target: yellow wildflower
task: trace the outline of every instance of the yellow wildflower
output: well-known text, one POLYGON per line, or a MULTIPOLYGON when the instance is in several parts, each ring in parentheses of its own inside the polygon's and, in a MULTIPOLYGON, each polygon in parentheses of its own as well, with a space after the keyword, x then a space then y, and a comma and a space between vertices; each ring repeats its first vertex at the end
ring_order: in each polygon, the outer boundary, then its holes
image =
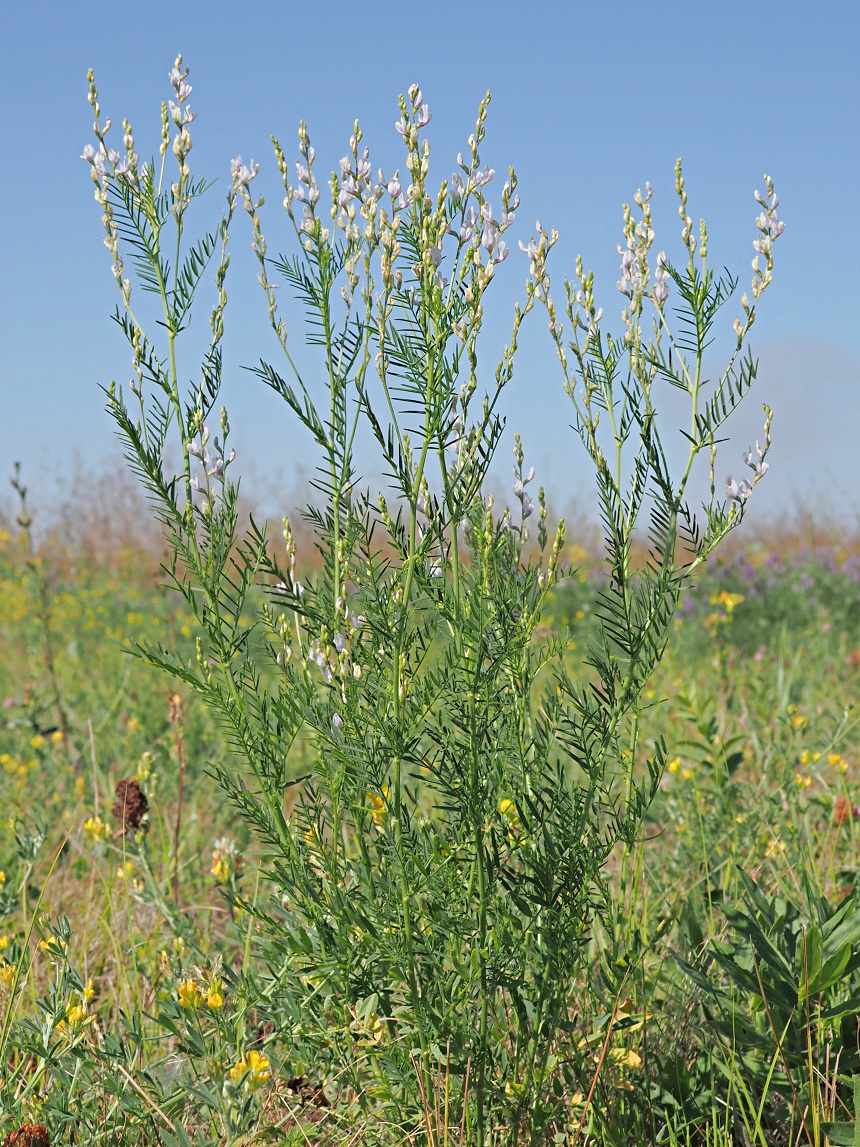
POLYGON ((508 839, 511 847, 524 842, 520 837, 521 829, 521 824, 517 809, 513 800, 505 798, 499 802, 498 809, 507 822, 509 828, 508 835, 508 839))
POLYGON ((128 880, 134 874, 134 866, 132 862, 127 860, 121 865, 117 867, 116 874, 117 878, 122 881, 128 880))
POLYGON ((0 989, 9 989, 13 985, 17 969, 17 965, 8 963, 4 961, 0 965, 0 989))
POLYGON ((806 728, 808 724, 807 718, 801 714, 795 713, 791 719, 792 728, 796 730, 801 730, 806 728))
POLYGON ((256 1091, 271 1078, 270 1063, 267 1057, 256 1051, 252 1050, 243 1055, 230 1070, 229 1074, 232 1080, 237 1083, 243 1081, 250 1091, 256 1091))
POLYGON ((220 1009, 223 1005, 224 1001, 223 996, 220 990, 221 984, 217 982, 208 988, 206 1002, 208 1007, 212 1009, 220 1009))
POLYGON ((836 752, 832 752, 828 754, 827 762, 830 766, 838 769, 843 773, 847 772, 849 765, 847 760, 840 754, 836 752))
POLYGON ((378 827, 382 825, 388 807, 388 803, 390 792, 388 785, 383 785, 381 789, 381 794, 368 793, 367 796, 371 805, 371 814, 375 823, 378 827))
POLYGON ((218 883, 227 883, 233 875, 237 875, 241 868, 241 860, 238 854, 235 841, 228 837, 223 837, 215 842, 212 859, 213 863, 210 870, 218 883))
POLYGON ((800 789, 808 789, 812 783, 812 779, 809 775, 800 773, 795 773, 795 782, 800 789))
POLYGON ((111 828, 99 817, 89 817, 83 825, 84 831, 90 834, 94 842, 101 842, 107 840, 111 835, 111 828))
POLYGON ((711 595, 710 604, 722 605, 730 615, 736 606, 742 603, 745 599, 743 595, 730 593, 726 591, 722 591, 718 594, 711 595))
POLYGON ((0 935, 0 951, 5 950, 10 945, 11 940, 8 934, 0 935))
POLYGON ((196 981, 191 978, 182 982, 178 988, 178 1001, 181 1007, 194 1010, 201 1006, 203 1002, 203 998, 200 992, 196 981))
POLYGON ((52 957, 56 958, 64 955, 68 947, 67 942, 54 936, 50 936, 41 940, 39 946, 41 950, 45 951, 52 957))
POLYGON ((46 742, 46 738, 40 734, 36 734, 32 737, 31 737, 29 742, 31 746, 36 749, 39 749, 45 746, 46 742))
POLYGON ((50 741, 55 745, 59 745, 63 743, 64 739, 64 735, 62 730, 58 729, 52 732, 50 736, 50 741))
POLYGON ((766 858, 771 858, 784 855, 786 851, 786 848, 782 841, 778 839, 774 839, 768 844, 764 854, 766 858))
POLYGON ((679 771, 681 764, 681 758, 677 756, 668 762, 667 768, 670 773, 676 773, 679 771))
POLYGON ((70 1027, 74 1027, 83 1023, 87 1018, 87 1013, 85 1007, 78 1005, 70 1005, 67 1011, 67 1018, 70 1027))

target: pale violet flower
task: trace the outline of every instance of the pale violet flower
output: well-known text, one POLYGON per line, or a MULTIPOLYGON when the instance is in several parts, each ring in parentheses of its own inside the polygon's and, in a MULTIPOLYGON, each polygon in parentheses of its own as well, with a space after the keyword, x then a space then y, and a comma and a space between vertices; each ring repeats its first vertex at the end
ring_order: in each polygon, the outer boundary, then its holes
POLYGON ((169 101, 169 108, 172 120, 178 127, 192 122, 197 118, 196 114, 191 111, 190 107, 182 109, 181 104, 174 104, 173 101, 169 101))
MULTIPOLYGON (((344 210, 348 205, 350 200, 359 196, 359 189, 354 178, 350 173, 343 181, 338 196, 338 204, 344 210)), ((298 199, 304 200, 303 188, 298 188, 295 193, 298 199)))
POLYGON ((231 162, 231 174, 235 182, 236 182, 247 188, 252 180, 255 178, 259 171, 259 164, 251 160, 250 166, 243 165, 241 155, 237 155, 231 162))
POLYGON ((401 116, 401 119, 395 124, 395 128, 400 135, 405 137, 408 133, 409 127, 408 123, 404 116, 401 116))
POLYGON ((635 238, 631 235, 627 240, 626 248, 618 244, 617 251, 622 255, 621 266, 621 280, 617 283, 617 287, 620 292, 628 297, 640 294, 646 285, 646 269, 644 262, 637 248, 635 238))
POLYGON ((341 633, 336 633, 333 639, 333 643, 336 650, 341 654, 345 652, 347 647, 345 638, 341 633))
POLYGON ((487 219, 484 226, 481 243, 491 256, 500 238, 500 232, 498 227, 491 219, 487 219))
POLYGON ((727 494, 730 500, 741 502, 746 501, 752 492, 752 485, 744 479, 737 483, 734 479, 729 479, 727 483, 727 494))
POLYGON ((743 461, 755 472, 758 477, 763 477, 769 468, 769 463, 762 459, 760 447, 758 442, 756 442, 756 454, 751 449, 743 453, 743 461))
POLYGON ((335 713, 331 719, 332 730, 338 735, 343 730, 344 724, 343 720, 339 713, 335 713))
POLYGON ((483 172, 474 170, 469 173, 469 189, 477 189, 489 183, 494 177, 495 171, 486 165, 483 172))
POLYGON ((95 147, 91 144, 86 144, 84 147, 83 152, 80 158, 88 162, 93 165, 95 165, 96 155, 98 154, 95 147))
POLYGON ((358 179, 368 184, 372 182, 371 171, 371 166, 369 158, 369 148, 366 147, 362 156, 358 158, 356 166, 356 174, 358 179))
POLYGON ((419 128, 427 125, 432 118, 432 114, 430 112, 427 104, 421 104, 421 105, 414 114, 413 123, 419 128))
POLYGON ((463 220, 458 231, 451 229, 451 233, 456 235, 459 239, 461 243, 467 243, 472 237, 478 217, 473 206, 470 206, 469 210, 464 215, 463 220))
POLYGON ((531 238, 527 246, 520 239, 519 244, 520 248, 533 262, 536 258, 539 250, 538 246, 535 242, 534 238, 531 238))
POLYGON ((504 241, 500 241, 495 248, 493 255, 493 262, 497 264, 503 262, 508 257, 510 250, 504 241))
POLYGON ((462 195, 465 189, 465 183, 460 173, 454 173, 451 178, 451 184, 455 192, 458 196, 462 195))
POLYGON ((517 474, 513 490, 514 496, 521 502, 521 515, 523 520, 529 517, 533 512, 533 504, 531 499, 524 487, 534 479, 535 474, 534 467, 531 467, 528 474, 524 480, 517 474))
POLYGON ((657 257, 656 267, 654 275, 655 283, 653 294, 654 299, 658 306, 662 306, 666 302, 669 292, 669 280, 668 261, 665 252, 661 251, 657 257))

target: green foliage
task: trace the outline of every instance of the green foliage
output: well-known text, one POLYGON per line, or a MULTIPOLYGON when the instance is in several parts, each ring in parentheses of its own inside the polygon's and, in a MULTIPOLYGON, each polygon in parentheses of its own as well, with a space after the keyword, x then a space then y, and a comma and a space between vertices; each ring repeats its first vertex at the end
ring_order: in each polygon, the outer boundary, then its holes
POLYGON ((841 1122, 824 1123, 824 1129, 830 1140, 837 1147, 860 1147, 860 1094, 860 1076, 854 1075, 853 1080, 853 1104, 855 1116, 855 1123, 841 1122))
MULTIPOLYGON (((112 384, 107 406, 168 537, 166 576, 198 623, 197 655, 141 641, 137 654, 197 692, 216 717, 231 755, 211 771, 265 849, 264 873, 281 895, 239 903, 260 922, 266 971, 262 992, 289 1052, 354 1095, 369 1143, 380 1121, 436 1142, 428 1101, 444 1069, 447 1104, 469 1143, 541 1141, 569 1126, 563 1082, 583 1075, 571 1006, 591 929, 605 911, 600 875, 617 844, 629 855, 667 763, 665 742, 640 743, 641 694, 664 653, 679 597, 691 574, 740 520, 751 486, 734 487, 731 506, 712 493, 700 527, 684 496, 694 461, 703 450, 713 464, 722 425, 756 378, 744 342, 772 270, 771 241, 781 230, 769 181, 757 243, 763 255, 727 367, 710 389, 701 366, 719 314, 736 284, 709 269, 704 223, 697 250, 679 166, 676 174, 687 266, 678 269, 661 252, 652 281, 650 192, 625 209, 622 336, 603 334, 589 274, 567 287, 568 336, 556 313, 546 264, 556 232, 531 240, 524 303, 515 305, 511 337, 482 398, 479 347, 484 298, 507 251, 503 238, 519 202, 513 170, 502 191, 498 220, 484 194, 492 175, 479 167, 489 96, 456 177, 428 191, 427 110, 416 87, 400 101, 409 185, 374 188, 359 126, 331 189, 331 228, 323 221, 311 142, 302 123, 298 186, 290 185, 283 149, 275 145, 296 254, 269 258, 251 171, 236 160, 225 216, 198 244, 188 238, 186 215, 206 186, 190 176, 186 72, 174 69, 177 180, 163 183, 171 122, 163 112, 162 171, 139 163, 126 125, 126 160, 111 159, 91 79, 98 145, 93 174, 124 307, 116 316, 132 347, 136 413, 112 384), (569 637, 537 637, 549 591, 563 574, 563 522, 549 539, 543 490, 538 495, 537 548, 527 546, 533 506, 519 437, 514 446, 518 516, 486 494, 488 470, 502 435, 501 393, 511 380, 520 328, 537 302, 548 312, 580 438, 593 463, 607 561, 582 672, 568 663, 569 637), (263 361, 257 372, 298 418, 322 455, 315 485, 324 503, 306 512, 322 562, 320 575, 298 582, 292 531, 284 520, 285 556, 276 554, 261 526, 240 536, 227 413, 218 414, 229 224, 238 205, 249 214, 270 319, 295 381, 263 361), (176 347, 209 260, 218 259, 211 342, 190 393, 181 390, 176 347), (326 389, 307 384, 291 357, 271 275, 280 273, 305 310, 309 345, 320 350, 326 389), (689 456, 679 478, 668 467, 653 391, 664 380, 689 395, 689 456), (389 489, 376 496, 357 490, 356 431, 363 420, 375 437, 389 489), (136 317, 122 259, 128 250, 141 287, 160 299, 164 345, 151 341, 136 317), (641 567, 632 562, 633 538, 647 520, 648 556, 641 567), (297 779, 295 756, 300 741, 311 749, 310 771, 297 779), (168 441, 182 452, 180 473, 167 470, 168 441), (645 310, 653 315, 653 338, 642 338, 645 310)), ((165 1007, 160 1019, 182 1044, 200 1037, 165 1007)), ((769 410, 763 450, 750 465, 759 481, 769 443, 769 410)), ((193 1094, 214 1109, 221 1101, 198 1085, 193 1094)))
POLYGON ((677 957, 691 979, 709 994, 705 1010, 710 1026, 733 1061, 733 1070, 742 1070, 746 1086, 759 1104, 768 1096, 779 1095, 794 1111, 793 1118, 802 1124, 811 1101, 809 1089, 802 1081, 810 1078, 810 1065, 837 1062, 841 1071, 855 1071, 857 1064, 856 1029, 860 1003, 857 972, 860 965, 860 915, 853 893, 834 908, 823 896, 810 895, 808 914, 780 894, 768 897, 744 871, 739 872, 744 890, 743 908, 719 905, 732 931, 725 941, 712 940, 706 948, 710 971, 704 973, 677 957))

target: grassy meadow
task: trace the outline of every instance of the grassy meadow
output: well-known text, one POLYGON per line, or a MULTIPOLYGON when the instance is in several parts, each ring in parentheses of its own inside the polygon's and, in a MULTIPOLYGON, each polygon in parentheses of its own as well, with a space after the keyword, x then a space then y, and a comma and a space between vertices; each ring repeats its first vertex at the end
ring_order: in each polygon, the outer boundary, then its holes
MULTIPOLYGON (((0 939, 0 1138, 26 1123, 45 1126, 51 1142, 130 1144, 403 1142, 399 1129, 356 1121, 356 1097, 342 1079, 319 1074, 312 1048, 304 1054, 273 1001, 271 962, 262 958, 252 906, 268 893, 247 823, 226 802, 209 771, 230 764, 220 730, 192 694, 124 652, 144 637, 194 654, 195 630, 179 599, 159 586, 159 545, 133 497, 117 496, 111 509, 94 502, 41 535, 34 552, 11 512, 0 527, 0 939)), ((666 736, 671 758, 639 841, 615 852, 595 896, 586 967, 568 1014, 575 1058, 559 1076, 559 1112, 547 1141, 562 1144, 782 1145, 857 1142, 828 1124, 853 1122, 849 1080, 860 1068, 860 960, 858 844, 860 837, 860 713, 856 706, 860 643, 860 544, 799 526, 781 533, 747 530, 707 568, 681 603, 668 651, 647 689, 641 744, 666 736)), ((572 629, 576 658, 592 624, 596 556, 567 546, 577 573, 555 592, 545 630, 572 629)), ((434 1144, 460 1143, 460 1128, 441 1118, 434 1144)), ((290 764, 296 777, 307 768, 309 748, 299 739, 290 764)), ((424 1098, 437 1113, 446 1088, 442 1062, 437 1095, 424 1098)), ((375 1016, 350 1037, 373 1043, 375 1016)))

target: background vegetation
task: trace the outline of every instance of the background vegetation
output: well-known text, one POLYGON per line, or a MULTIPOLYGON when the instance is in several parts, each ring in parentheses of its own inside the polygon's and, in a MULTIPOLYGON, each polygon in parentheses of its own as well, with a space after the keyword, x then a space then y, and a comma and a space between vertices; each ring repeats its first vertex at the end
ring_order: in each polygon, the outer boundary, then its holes
MULTIPOLYGON (((37 547, 10 507, 0 531, 0 871, 0 1003, 4 1134, 27 1120, 46 1125, 55 1142, 356 1142, 355 1097, 345 1080, 316 1075, 281 1029, 264 977, 255 919, 240 907, 268 897, 255 848, 210 775, 228 761, 218 730, 195 699, 122 651, 142 636, 193 651, 192 630, 178 597, 159 586, 159 545, 134 494, 114 478, 78 489, 74 513, 36 521, 37 547), (149 810, 135 825, 134 786, 115 793, 120 781, 136 782, 149 810)), ((564 1104, 546 1135, 560 1143, 822 1144, 829 1121, 851 1121, 848 1079, 859 1068, 860 930, 857 925, 858 756, 857 671, 860 660, 860 540, 799 521, 795 527, 747 535, 704 569, 680 608, 669 652, 648 687, 642 745, 666 734, 673 754, 640 841, 611 860, 569 1022, 578 1054, 561 1074, 564 1104)), ((567 550, 579 573, 556 590, 547 623, 574 634, 573 659, 589 631, 598 558, 585 525, 567 550)), ((370 1007, 355 1015, 351 1038, 373 1045, 380 1023, 370 1007)), ((444 1053, 427 1105, 441 1115, 446 1093, 444 1053)), ((397 1142, 396 1128, 374 1131, 397 1142)))

